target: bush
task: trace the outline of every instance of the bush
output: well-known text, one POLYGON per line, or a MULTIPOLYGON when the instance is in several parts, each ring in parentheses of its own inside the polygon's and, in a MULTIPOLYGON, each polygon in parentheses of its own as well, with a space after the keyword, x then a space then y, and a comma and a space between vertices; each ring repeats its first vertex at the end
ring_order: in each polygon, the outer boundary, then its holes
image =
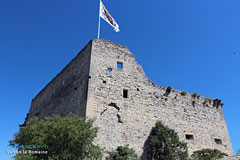
MULTIPOLYGON (((101 160, 102 155, 101 151, 99 147, 93 144, 93 139, 96 137, 98 128, 92 127, 93 121, 80 118, 75 115, 70 114, 66 117, 62 117, 58 115, 51 117, 46 117, 45 121, 39 120, 35 117, 26 123, 26 126, 20 127, 19 132, 14 134, 14 139, 10 141, 10 145, 42 145, 49 146, 45 149, 47 152, 47 154, 30 154, 26 155, 22 154, 16 154, 15 158, 20 160, 24 159, 29 160, 33 160, 37 159, 39 160, 43 159, 60 160, 81 160, 86 159, 97 160, 101 160)), ((43 150, 41 149, 33 149, 36 150, 43 150)), ((26 150, 25 148, 20 150, 26 150)))
POLYGON ((220 151, 216 149, 201 149, 203 150, 194 151, 192 155, 191 156, 192 159, 195 160, 215 160, 221 158, 225 157, 223 156, 228 156, 227 154, 220 151))
POLYGON ((144 151, 145 153, 144 157, 149 160, 187 160, 188 156, 187 148, 187 144, 180 141, 178 136, 176 132, 168 127, 163 125, 160 121, 156 122, 155 127, 153 127, 149 136, 148 142, 146 143, 146 147, 144 151))
POLYGON ((108 151, 109 156, 105 159, 108 160, 139 160, 138 156, 133 149, 128 148, 128 144, 127 146, 120 146, 115 150, 117 151, 109 152, 108 151))
POLYGON ((193 100, 192 103, 193 106, 195 106, 196 102, 196 100, 193 100))
POLYGON ((183 96, 187 95, 187 92, 186 91, 182 91, 181 94, 183 96))
POLYGON ((200 95, 196 92, 195 91, 192 95, 193 98, 200 98, 200 95))

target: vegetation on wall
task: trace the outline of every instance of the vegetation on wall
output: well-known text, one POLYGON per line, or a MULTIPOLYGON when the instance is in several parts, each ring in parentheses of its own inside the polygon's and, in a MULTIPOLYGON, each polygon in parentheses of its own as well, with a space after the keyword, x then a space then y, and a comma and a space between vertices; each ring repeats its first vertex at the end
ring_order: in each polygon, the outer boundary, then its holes
POLYGON ((170 93, 173 88, 172 86, 168 86, 166 90, 166 92, 170 93))
POLYGON ((197 101, 195 100, 194 101, 193 99, 192 104, 194 107, 197 101))
POLYGON ((196 92, 195 91, 192 95, 193 98, 200 98, 200 94, 199 94, 196 92))
POLYGON ((185 91, 181 91, 181 95, 183 96, 187 95, 187 92, 185 91))

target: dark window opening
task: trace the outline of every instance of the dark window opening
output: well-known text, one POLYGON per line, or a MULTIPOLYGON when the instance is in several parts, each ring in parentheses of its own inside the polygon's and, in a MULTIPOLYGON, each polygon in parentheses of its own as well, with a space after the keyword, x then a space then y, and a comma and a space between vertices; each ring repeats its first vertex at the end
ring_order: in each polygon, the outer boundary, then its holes
POLYGON ((124 89, 123 92, 123 96, 124 98, 128 98, 128 90, 124 89))
POLYGON ((77 90, 77 87, 75 87, 74 90, 77 90))
POLYGON ((91 76, 89 76, 89 79, 91 79, 91 76))
POLYGON ((103 83, 106 83, 106 81, 103 81, 103 83))
POLYGON ((194 136, 190 134, 187 134, 185 135, 186 139, 191 140, 195 139, 194 138, 194 136))
POLYGON ((121 62, 117 62, 117 67, 118 69, 122 69, 123 67, 123 63, 121 62))
POLYGON ((215 143, 218 144, 222 144, 222 140, 220 139, 214 139, 215 143))
POLYGON ((108 72, 112 72, 112 68, 108 68, 107 70, 108 72))

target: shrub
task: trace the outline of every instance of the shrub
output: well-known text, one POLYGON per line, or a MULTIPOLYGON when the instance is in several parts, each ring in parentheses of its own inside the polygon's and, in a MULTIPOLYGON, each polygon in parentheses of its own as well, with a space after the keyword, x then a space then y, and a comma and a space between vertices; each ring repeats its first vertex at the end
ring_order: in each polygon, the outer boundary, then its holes
POLYGON ((192 103, 193 107, 196 103, 196 100, 193 100, 192 103))
POLYGON ((109 152, 108 151, 109 156, 105 158, 107 159, 105 160, 139 160, 138 156, 135 152, 134 150, 129 148, 128 145, 126 146, 117 146, 119 147, 115 150, 117 151, 109 152))
POLYGON ((223 156, 228 156, 227 154, 220 151, 216 149, 201 149, 203 150, 194 151, 192 155, 191 156, 192 159, 195 160, 215 160, 221 158, 225 157, 223 156))
POLYGON ((192 95, 193 98, 200 98, 200 95, 196 92, 195 91, 192 95))
POLYGON ((175 159, 183 160, 187 160, 188 157, 187 144, 180 141, 178 136, 176 132, 168 127, 163 125, 160 121, 156 122, 155 127, 153 127, 149 136, 148 142, 146 144, 144 151, 145 155, 143 157, 149 160, 177 160, 175 159))
POLYGON ((182 91, 181 94, 183 96, 187 95, 187 92, 186 91, 182 91))

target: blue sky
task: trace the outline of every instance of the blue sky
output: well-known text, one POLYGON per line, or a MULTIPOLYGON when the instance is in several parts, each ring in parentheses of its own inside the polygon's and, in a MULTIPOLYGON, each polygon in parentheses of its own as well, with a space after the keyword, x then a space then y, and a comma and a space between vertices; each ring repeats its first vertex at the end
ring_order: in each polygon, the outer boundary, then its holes
MULTIPOLYGON (((234 151, 240 148, 240 141, 239 137, 240 129, 239 125, 240 119, 239 95, 240 87, 240 23, 239 19, 240 11, 240 0, 203 0, 199 1, 185 0, 153 0, 149 1, 137 0, 102 0, 106 7, 118 23, 121 31, 117 34, 105 21, 101 21, 101 38, 111 40, 129 47, 130 51, 134 53, 137 60, 142 66, 148 77, 159 85, 164 86, 172 86, 176 89, 187 91, 191 93, 195 91, 203 96, 221 99, 224 104, 223 109, 234 151)), ((99 0, 86 1, 72 0, 65 1, 61 0, 43 0, 39 1, 27 0, 22 1, 16 0, 0 0, 0 104, 1 110, 0 114, 2 131, 0 133, 0 159, 10 159, 6 154, 8 140, 12 139, 12 134, 18 130, 18 125, 23 123, 30 106, 31 100, 87 43, 88 41, 97 37, 99 0)))

